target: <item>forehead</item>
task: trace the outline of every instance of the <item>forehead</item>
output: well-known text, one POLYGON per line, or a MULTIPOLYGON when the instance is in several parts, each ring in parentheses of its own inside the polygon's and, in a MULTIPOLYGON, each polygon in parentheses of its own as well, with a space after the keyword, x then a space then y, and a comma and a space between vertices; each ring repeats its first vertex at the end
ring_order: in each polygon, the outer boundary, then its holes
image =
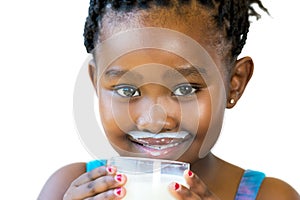
MULTIPOLYGON (((108 8, 101 21, 99 38, 96 47, 96 52, 98 45, 121 33, 136 29, 140 29, 152 27, 170 29, 181 33, 189 37, 203 47, 208 54, 223 73, 225 68, 223 65, 223 55, 219 52, 224 52, 223 49, 226 45, 224 41, 222 33, 217 28, 213 20, 214 12, 197 4, 197 6, 189 5, 183 6, 179 8, 175 7, 167 8, 160 8, 154 7, 147 10, 134 10, 126 12, 124 11, 117 11, 109 9, 108 8)), ((137 40, 144 41, 149 40, 153 40, 153 36, 139 34, 137 37, 130 36, 114 44, 114 49, 122 48, 123 42, 128 43, 128 41, 137 40)), ((165 43, 176 40, 176 38, 171 39, 163 35, 159 35, 155 37, 161 37, 160 42, 165 43)), ((185 45, 181 43, 181 48, 185 51, 185 45)))
POLYGON ((100 27, 100 42, 106 39, 119 32, 125 31, 129 29, 148 27, 157 27, 166 28, 178 31, 190 36, 195 40, 205 42, 217 35, 216 32, 217 28, 213 22, 212 17, 213 16, 212 12, 199 5, 195 6, 191 5, 186 5, 179 8, 175 6, 171 7, 152 7, 146 10, 138 9, 140 10, 134 9, 131 11, 117 11, 109 9, 108 8, 106 12, 101 21, 100 27))
POLYGON ((187 75, 198 74, 207 74, 207 68, 200 66, 195 66, 193 65, 183 58, 170 52, 165 51, 157 49, 143 49, 128 53, 122 56, 111 63, 108 67, 104 69, 103 74, 108 77, 119 77, 124 75, 136 79, 142 78, 137 75, 141 75, 149 77, 155 77, 161 75, 165 79, 183 76, 187 75))
POLYGON ((182 66, 188 64, 192 66, 197 66, 209 69, 213 68, 217 68, 214 61, 204 47, 203 47, 196 41, 184 34, 173 30, 161 28, 152 27, 150 28, 137 29, 119 33, 114 35, 97 46, 94 52, 94 59, 95 57, 97 67, 101 73, 106 70, 106 68, 112 65, 118 65, 127 68, 135 67, 149 63, 159 63, 164 65, 173 67, 182 66))

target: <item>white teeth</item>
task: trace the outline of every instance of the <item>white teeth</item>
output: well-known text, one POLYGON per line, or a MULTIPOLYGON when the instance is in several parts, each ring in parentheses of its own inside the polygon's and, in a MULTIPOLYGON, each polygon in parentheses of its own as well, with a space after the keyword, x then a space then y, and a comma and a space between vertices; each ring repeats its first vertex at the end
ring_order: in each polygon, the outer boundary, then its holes
POLYGON ((172 147, 176 146, 180 143, 171 143, 173 144, 163 145, 151 145, 143 144, 143 146, 154 149, 159 150, 161 150, 172 147))
POLYGON ((130 137, 131 140, 139 144, 151 149, 160 151, 166 149, 177 146, 187 139, 187 138, 191 136, 190 132, 184 131, 173 132, 153 133, 141 131, 131 131, 127 133, 130 137), (161 144, 163 143, 168 143, 166 144, 161 144))
POLYGON ((126 134, 130 135, 130 136, 135 139, 148 138, 160 139, 161 138, 171 138, 184 139, 187 135, 188 137, 189 133, 185 131, 173 132, 154 133, 153 133, 141 131, 131 131, 126 134))

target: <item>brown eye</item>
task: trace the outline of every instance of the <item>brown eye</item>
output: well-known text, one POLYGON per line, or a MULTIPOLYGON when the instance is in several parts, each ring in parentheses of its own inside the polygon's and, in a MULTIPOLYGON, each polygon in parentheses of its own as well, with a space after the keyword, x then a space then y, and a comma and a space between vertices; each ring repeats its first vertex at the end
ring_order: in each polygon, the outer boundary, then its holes
POLYGON ((114 90, 116 93, 122 97, 129 98, 133 97, 140 96, 140 92, 139 91, 136 87, 127 85, 119 85, 121 86, 116 86, 114 90))

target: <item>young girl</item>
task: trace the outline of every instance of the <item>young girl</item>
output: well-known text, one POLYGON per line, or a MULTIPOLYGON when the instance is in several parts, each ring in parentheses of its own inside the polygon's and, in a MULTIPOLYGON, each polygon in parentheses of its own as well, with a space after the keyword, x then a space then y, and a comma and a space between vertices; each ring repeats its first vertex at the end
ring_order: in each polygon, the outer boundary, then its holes
MULTIPOLYGON (((251 5, 255 3, 265 10, 260 1, 234 0, 229 1, 193 0, 119 0, 103 1, 91 0, 84 34, 87 51, 94 56, 89 65, 89 73, 99 99, 99 108, 101 119, 107 138, 117 152, 123 156, 135 156, 177 160, 191 163, 191 170, 184 173, 189 189, 175 182, 169 185, 169 190, 175 199, 238 199, 281 199, 296 200, 300 198, 296 191, 286 183, 278 179, 266 177, 260 172, 242 169, 215 156, 210 151, 216 142, 221 130, 225 108, 233 108, 242 95, 253 72, 253 63, 250 57, 238 58, 246 40, 249 26, 249 15, 259 16, 251 5)), ((101 161, 71 164, 60 169, 51 176, 40 193, 39 199, 120 199, 126 196, 126 175, 118 173, 115 167, 106 165, 101 161)))

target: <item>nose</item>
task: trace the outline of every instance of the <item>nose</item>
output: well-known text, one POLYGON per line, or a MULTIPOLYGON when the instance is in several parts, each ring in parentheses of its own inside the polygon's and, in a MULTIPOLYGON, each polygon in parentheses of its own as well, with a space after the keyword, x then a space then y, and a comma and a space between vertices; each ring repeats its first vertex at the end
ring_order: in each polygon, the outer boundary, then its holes
POLYGON ((145 113, 145 111, 140 115, 136 122, 137 128, 142 131, 145 131, 155 133, 170 131, 176 129, 177 125, 176 120, 170 116, 168 116, 168 112, 164 109, 164 107, 158 104, 153 104, 145 113))

